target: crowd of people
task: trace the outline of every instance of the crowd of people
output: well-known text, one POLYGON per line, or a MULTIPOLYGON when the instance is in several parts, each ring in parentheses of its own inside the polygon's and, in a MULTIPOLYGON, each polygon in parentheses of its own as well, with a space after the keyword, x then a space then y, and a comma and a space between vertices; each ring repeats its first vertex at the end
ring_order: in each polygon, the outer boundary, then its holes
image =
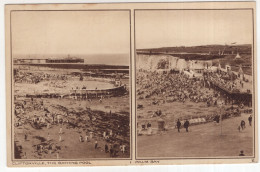
MULTIPOLYGON (((78 131, 79 135, 79 142, 83 142, 91 144, 94 144, 93 149, 100 150, 110 154, 110 157, 118 157, 118 152, 122 152, 122 154, 129 153, 129 140, 125 140, 129 134, 129 118, 120 116, 119 114, 102 112, 93 111, 89 108, 80 112, 72 111, 60 105, 46 105, 43 99, 35 98, 29 98, 31 99, 16 100, 14 112, 15 116, 15 127, 31 127, 37 130, 45 130, 45 135, 34 136, 42 142, 33 146, 35 151, 34 152, 36 158, 42 158, 48 155, 59 154, 62 148, 61 143, 67 138, 63 136, 64 132, 64 128, 78 131), (106 143, 103 149, 98 146, 98 140, 102 140, 102 143, 106 143), (59 132, 55 133, 52 132, 53 128, 59 127, 59 132), (50 134, 54 137, 58 139, 50 139, 50 134), (46 136, 47 132, 48 130, 48 135, 46 136)), ((24 136, 24 141, 28 140, 29 135, 25 131, 24 136)))
POLYGON ((241 88, 243 88, 244 85, 242 81, 238 80, 235 76, 231 77, 228 73, 222 72, 206 72, 208 73, 204 73, 204 78, 205 76, 206 80, 210 81, 219 86, 224 88, 224 89, 229 91, 232 92, 240 92, 241 88))
MULTIPOLYGON (((219 72, 207 72, 203 73, 203 77, 199 77, 191 78, 182 72, 178 73, 163 73, 143 71, 137 73, 137 93, 138 99, 156 99, 152 104, 157 104, 156 98, 163 99, 163 102, 171 102, 178 101, 183 103, 188 100, 196 103, 201 102, 206 102, 208 106, 217 105, 219 99, 224 99, 225 104, 232 102, 232 98, 227 96, 227 94, 218 90, 212 88, 218 86, 224 90, 228 90, 233 93, 238 93, 243 86, 243 82, 235 77, 231 77, 227 73, 219 72)), ((243 101, 239 104, 244 104, 243 101)))
POLYGON ((41 72, 31 72, 20 70, 16 69, 18 70, 15 70, 14 79, 15 83, 25 83, 36 84, 42 81, 47 80, 67 80, 67 75, 59 74, 49 74, 41 72))
POLYGON ((212 91, 205 89, 205 82, 203 79, 195 78, 191 79, 187 76, 181 73, 166 74, 162 74, 154 72, 145 72, 141 73, 138 73, 137 80, 137 84, 139 87, 137 91, 137 95, 139 96, 139 99, 148 98, 155 96, 163 97, 164 100, 173 102, 174 101, 184 102, 188 100, 198 103, 199 102, 206 102, 210 105, 212 104, 216 104, 216 101, 219 95, 217 94, 212 94, 212 91))
MULTIPOLYGON (((151 100, 151 105, 157 105, 162 102, 163 103, 170 103, 175 101, 184 103, 188 101, 196 103, 203 102, 208 106, 214 106, 224 110, 220 112, 211 113, 204 117, 206 121, 214 121, 219 123, 220 119, 220 113, 222 118, 225 119, 236 116, 240 116, 242 109, 244 109, 244 103, 238 101, 238 106, 233 105, 232 98, 225 93, 220 91, 212 86, 211 82, 216 82, 226 87, 230 86, 229 88, 234 91, 238 84, 243 84, 239 83, 237 79, 231 80, 230 76, 224 73, 210 72, 204 73, 203 77, 191 78, 182 72, 169 73, 165 73, 146 71, 139 71, 137 74, 137 95, 139 100, 138 109, 143 109, 142 99, 151 100)), ((175 127, 180 131, 181 126, 185 127, 184 126, 185 121, 180 125, 180 120, 176 121, 175 127)), ((160 110, 153 113, 156 113, 152 117, 160 116, 164 112, 160 110)), ((186 117, 183 115, 182 119, 186 117)))

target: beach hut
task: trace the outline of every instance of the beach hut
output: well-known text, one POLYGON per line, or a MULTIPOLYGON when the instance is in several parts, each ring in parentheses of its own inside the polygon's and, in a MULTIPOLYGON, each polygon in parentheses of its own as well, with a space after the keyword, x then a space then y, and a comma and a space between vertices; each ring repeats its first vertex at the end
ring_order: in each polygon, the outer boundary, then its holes
POLYGON ((238 52, 235 58, 236 59, 240 59, 241 57, 238 52))

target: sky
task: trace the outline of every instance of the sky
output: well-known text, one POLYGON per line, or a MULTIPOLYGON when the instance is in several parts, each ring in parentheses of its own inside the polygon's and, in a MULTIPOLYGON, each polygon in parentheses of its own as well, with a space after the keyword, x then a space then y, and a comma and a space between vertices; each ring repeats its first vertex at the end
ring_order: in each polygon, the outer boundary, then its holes
POLYGON ((250 10, 149 10, 143 11, 137 10, 135 13, 135 27, 136 47, 137 49, 148 48, 170 47, 177 46, 194 46, 198 45, 221 44, 230 44, 235 41, 238 44, 252 44, 253 40, 252 11, 250 10))
POLYGON ((42 55, 55 54, 85 54, 130 54, 130 24, 129 11, 22 11, 16 12, 16 11, 11 14, 12 44, 12 49, 13 55, 23 55, 38 54, 42 55))

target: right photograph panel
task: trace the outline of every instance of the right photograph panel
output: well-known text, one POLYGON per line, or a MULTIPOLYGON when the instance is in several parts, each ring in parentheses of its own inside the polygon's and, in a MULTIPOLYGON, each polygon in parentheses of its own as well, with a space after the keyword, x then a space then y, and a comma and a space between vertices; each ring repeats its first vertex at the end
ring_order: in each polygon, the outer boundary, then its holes
POLYGON ((255 157, 255 91, 254 70, 254 14, 253 9, 209 10, 205 9, 201 10, 168 10, 135 10, 135 54, 136 76, 136 159, 143 159, 222 158, 244 158, 255 157))

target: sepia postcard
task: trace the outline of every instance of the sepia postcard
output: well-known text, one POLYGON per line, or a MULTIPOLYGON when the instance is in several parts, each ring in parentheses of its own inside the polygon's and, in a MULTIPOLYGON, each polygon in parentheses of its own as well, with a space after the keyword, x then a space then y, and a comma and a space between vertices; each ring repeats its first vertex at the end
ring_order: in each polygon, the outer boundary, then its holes
POLYGON ((8 167, 79 166, 150 165, 205 163, 246 163, 258 161, 258 130, 256 72, 256 45, 255 2, 196 2, 191 3, 139 3, 85 4, 31 4, 5 5, 6 49, 7 153, 8 167))

